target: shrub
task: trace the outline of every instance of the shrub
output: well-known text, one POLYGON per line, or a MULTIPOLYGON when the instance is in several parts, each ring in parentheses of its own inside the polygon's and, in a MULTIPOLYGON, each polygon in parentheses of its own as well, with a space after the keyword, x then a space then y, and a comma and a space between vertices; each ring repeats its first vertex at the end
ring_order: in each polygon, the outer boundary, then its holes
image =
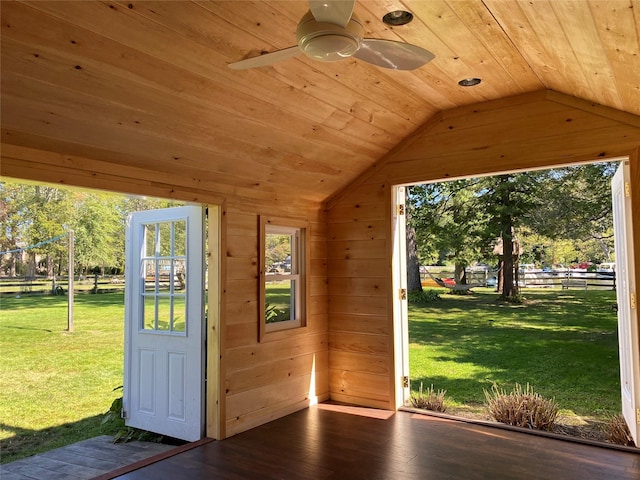
POLYGON ((444 398, 447 390, 441 390, 435 391, 432 384, 428 390, 423 392, 423 385, 421 382, 419 392, 411 392, 410 399, 412 407, 441 412, 445 413, 446 409, 444 403, 444 398))
POLYGON ((409 303, 416 305, 424 305, 435 302, 441 300, 438 291, 431 289, 427 290, 413 291, 408 292, 409 303))
POLYGON ((489 412, 492 418, 499 422, 511 425, 533 429, 548 431, 552 430, 558 417, 559 410, 558 406, 554 400, 547 399, 534 392, 533 388, 528 383, 524 391, 520 384, 515 384, 514 390, 508 394, 503 390, 499 390, 495 383, 489 392, 485 389, 484 391, 489 412))
MULTIPOLYGON (((134 440, 161 443, 165 439, 163 435, 158 434, 135 428, 126 426, 124 421, 121 417, 121 412, 123 405, 123 397, 119 397, 113 401, 109 411, 106 412, 101 422, 101 432, 114 434, 113 443, 126 443, 134 440)), ((120 390, 124 387, 121 386, 114 388, 114 391, 120 390)))
POLYGON ((629 446, 635 446, 634 442, 624 417, 620 415, 616 415, 611 418, 605 427, 606 438, 608 442, 620 445, 629 446))

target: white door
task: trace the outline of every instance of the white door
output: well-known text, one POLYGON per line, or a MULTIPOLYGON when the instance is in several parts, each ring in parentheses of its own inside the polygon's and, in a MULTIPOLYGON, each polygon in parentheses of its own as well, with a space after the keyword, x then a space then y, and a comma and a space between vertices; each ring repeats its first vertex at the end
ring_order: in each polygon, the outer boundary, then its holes
POLYGON ((202 438, 204 421, 204 311, 203 307, 204 287, 203 276, 204 266, 203 211, 198 205, 132 213, 128 218, 126 240, 125 341, 123 409, 127 425, 192 442, 202 438))
POLYGON ((638 316, 636 294, 632 233, 633 231, 630 213, 630 198, 631 192, 628 162, 623 162, 618 169, 612 180, 612 194, 614 225, 614 232, 616 263, 616 279, 618 314, 618 326, 622 404, 622 412, 636 444, 639 445, 639 433, 638 422, 640 414, 637 409, 640 405, 640 362, 638 338, 638 316))

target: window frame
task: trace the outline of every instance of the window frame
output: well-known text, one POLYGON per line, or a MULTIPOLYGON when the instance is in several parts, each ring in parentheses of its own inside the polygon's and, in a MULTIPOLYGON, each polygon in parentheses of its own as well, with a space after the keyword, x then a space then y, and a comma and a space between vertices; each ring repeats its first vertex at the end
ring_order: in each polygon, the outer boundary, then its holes
POLYGON ((259 341, 276 340, 292 334, 303 332, 308 323, 307 307, 308 303, 308 277, 310 253, 310 234, 309 225, 306 220, 300 219, 264 216, 260 216, 259 275, 259 305, 258 309, 259 325, 259 341), (291 296, 291 304, 294 318, 273 323, 266 323, 266 286, 268 282, 273 280, 290 280, 294 282, 292 287, 294 291, 291 296), (291 272, 267 276, 266 256, 267 234, 291 234, 295 240, 291 246, 291 272))

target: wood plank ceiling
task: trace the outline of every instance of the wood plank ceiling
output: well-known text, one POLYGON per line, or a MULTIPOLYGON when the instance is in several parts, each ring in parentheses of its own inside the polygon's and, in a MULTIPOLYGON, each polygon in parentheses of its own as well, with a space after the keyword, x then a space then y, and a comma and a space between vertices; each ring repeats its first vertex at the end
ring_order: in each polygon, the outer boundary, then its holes
POLYGON ((317 63, 302 56, 268 67, 245 71, 231 71, 228 63, 295 44, 296 23, 308 8, 304 1, 130 2, 1 2, 2 28, 2 142, 112 163, 115 171, 133 166, 151 170, 177 183, 210 182, 219 192, 263 199, 287 196, 319 203, 347 185, 440 110, 542 89, 550 89, 640 115, 640 2, 634 0, 572 1, 435 0, 429 1, 368 0, 357 3, 356 11, 367 27, 365 36, 410 42, 434 52, 436 59, 412 73, 381 69, 351 58, 335 63, 317 63), (399 9, 412 10, 416 19, 406 26, 390 28, 380 21, 385 13, 399 9), (465 89, 456 82, 467 77, 481 77, 481 85, 465 89))

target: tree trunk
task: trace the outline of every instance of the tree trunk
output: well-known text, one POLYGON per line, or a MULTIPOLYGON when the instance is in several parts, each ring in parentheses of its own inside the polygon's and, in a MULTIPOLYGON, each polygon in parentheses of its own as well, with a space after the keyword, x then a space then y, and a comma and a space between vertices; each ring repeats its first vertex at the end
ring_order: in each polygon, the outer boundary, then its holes
POLYGON ((54 277, 55 273, 54 268, 55 268, 54 261, 51 255, 47 253, 46 258, 46 262, 47 278, 50 278, 54 277))
POLYGON ((461 264, 457 263, 455 265, 454 276, 456 283, 459 284, 466 285, 467 283, 466 272, 465 266, 461 264))
MULTIPOLYGON (((503 286, 501 295, 503 299, 507 299, 517 295, 517 286, 514 282, 514 256, 513 221, 511 210, 512 205, 511 192, 508 186, 505 184, 501 190, 501 200, 502 212, 499 217, 503 250, 502 261, 502 266, 503 286)), ((508 176, 504 176, 503 182, 508 184, 508 176)))
POLYGON ((407 218, 406 236, 407 250, 407 287, 409 292, 418 291, 422 291, 420 272, 419 268, 420 264, 417 253, 417 246, 415 230, 408 222, 409 218, 407 218))
POLYGON ((502 233, 503 247, 503 288, 502 295, 505 299, 513 295, 513 246, 512 235, 510 229, 505 228, 502 233))
POLYGON ((417 248, 416 233, 414 228, 411 223, 411 210, 407 199, 409 190, 407 187, 405 195, 406 234, 407 288, 409 292, 422 291, 422 287, 420 273, 420 264, 417 252, 417 248))

